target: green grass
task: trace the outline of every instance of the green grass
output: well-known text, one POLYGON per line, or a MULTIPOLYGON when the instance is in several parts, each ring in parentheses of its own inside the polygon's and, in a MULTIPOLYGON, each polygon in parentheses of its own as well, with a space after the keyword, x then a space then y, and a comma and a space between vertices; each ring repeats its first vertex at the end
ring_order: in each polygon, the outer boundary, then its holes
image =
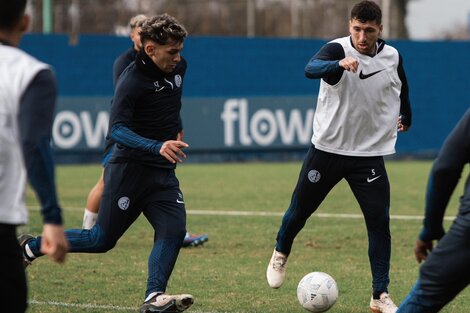
MULTIPOLYGON (((275 290, 268 287, 265 277, 266 266, 272 251, 282 216, 233 216, 188 214, 188 231, 209 233, 210 241, 202 247, 182 250, 168 287, 168 293, 192 293, 197 300, 189 312, 271 312, 288 313, 305 312, 298 303, 296 296, 296 286, 301 277, 311 271, 324 271, 332 275, 338 283, 340 294, 337 304, 329 311, 339 313, 368 312, 371 280, 367 254, 367 236, 362 218, 334 218, 312 217, 296 239, 290 259, 287 280, 282 288, 275 290)), ((58 265, 45 258, 37 259, 28 270, 31 304, 28 312, 133 312, 141 304, 145 291, 147 272, 147 258, 152 245, 153 231, 145 218, 140 217, 121 239, 113 250, 105 254, 69 254, 66 264, 58 265)), ((177 169, 188 210, 241 211, 283 213, 288 204, 300 167, 300 163, 241 163, 237 164, 184 164, 177 169)), ((388 161, 387 165, 392 189, 391 215, 421 216, 426 182, 431 163, 414 161, 388 161)), ((414 259, 413 246, 421 224, 420 220, 392 220, 391 227, 393 241, 390 291, 397 304, 404 298, 417 277, 419 267, 414 259)), ((60 166, 57 170, 58 187, 67 229, 80 227, 87 193, 102 172, 99 165, 87 166, 60 166)), ((342 181, 330 194, 319 209, 319 213, 343 213, 360 214, 360 210, 347 184, 342 181)), ((442 312, 465 312, 470 306, 470 293, 465 291, 442 312)), ((37 234, 41 231, 41 219, 38 210, 31 210, 30 223, 19 231, 37 234)), ((447 215, 454 216, 463 187, 461 182, 452 200, 447 215)), ((36 206, 30 190, 27 199, 29 205, 36 206)))

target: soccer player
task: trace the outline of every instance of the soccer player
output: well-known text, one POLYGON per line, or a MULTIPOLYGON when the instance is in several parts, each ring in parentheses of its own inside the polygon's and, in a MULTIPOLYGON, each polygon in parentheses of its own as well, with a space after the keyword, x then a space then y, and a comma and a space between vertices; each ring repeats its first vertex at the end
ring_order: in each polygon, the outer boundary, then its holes
POLYGON ((60 263, 64 261, 68 247, 62 224, 61 208, 57 202, 54 174, 54 168, 50 144, 52 125, 56 96, 56 88, 55 79, 50 67, 17 48, 24 33, 28 28, 30 17, 24 14, 27 0, 1 0, 0 5, 0 78, 0 159, 0 238, 2 245, 0 261, 0 300, 2 304, 2 311, 16 313, 25 312, 27 307, 27 287, 21 248, 16 237, 16 226, 27 223, 28 213, 24 201, 25 183, 28 178, 39 199, 44 225, 43 227, 41 253, 50 255, 53 260, 60 263))
POLYGON ((305 159, 289 207, 286 211, 276 238, 277 242, 267 269, 267 282, 273 288, 279 288, 284 281, 288 258, 295 238, 305 224, 307 219, 314 213, 332 188, 343 178, 347 181, 362 210, 366 224, 369 242, 368 252, 372 274, 372 293, 370 308, 372 312, 393 312, 397 309, 388 294, 391 242, 389 223, 390 187, 383 156, 393 154, 398 131, 407 131, 411 124, 411 114, 407 82, 400 54, 392 47, 379 38, 382 30, 380 6, 371 1, 362 1, 352 7, 349 24, 350 36, 333 40, 322 47, 306 65, 305 74, 309 79, 321 79, 320 88, 313 125, 314 129, 311 146, 305 159))
MULTIPOLYGON (((130 37, 133 43, 131 47, 119 56, 116 59, 113 65, 113 85, 115 89, 119 77, 126 67, 135 60, 136 55, 142 48, 140 33, 142 29, 142 25, 148 17, 142 13, 131 18, 129 22, 130 30, 130 37)), ((91 229, 96 222, 98 214, 101 199, 104 188, 103 170, 100 177, 100 178, 90 191, 87 198, 87 204, 84 212, 82 229, 91 229)), ((203 243, 208 241, 208 234, 192 234, 187 231, 183 243, 183 247, 190 247, 202 245, 203 243)), ((111 155, 114 142, 111 138, 107 137, 105 145, 104 156, 102 163, 103 167, 105 166, 111 155)), ((180 120, 180 128, 178 132, 177 140, 183 141, 183 135, 182 124, 180 120)))
MULTIPOLYGON (((148 19, 142 26, 141 37, 143 49, 137 53, 136 60, 125 69, 117 83, 110 115, 110 136, 116 143, 112 154, 106 165, 104 173, 104 190, 96 223, 90 230, 72 229, 66 231, 71 252, 103 253, 113 248, 117 241, 142 212, 155 230, 153 247, 149 257, 147 287, 143 304, 139 312, 183 312, 194 302, 193 296, 188 294, 176 295, 164 294, 185 235, 186 217, 184 200, 175 171, 176 164, 182 161, 186 156, 182 149, 189 147, 187 143, 176 139, 178 133, 182 91, 187 64, 181 53, 184 40, 187 35, 185 28, 173 17, 167 14, 162 14, 148 19)), ((41 236, 28 240, 24 245, 25 258, 30 261, 41 256, 41 236)))
POLYGON ((460 199, 459 213, 446 234, 443 225, 443 217, 450 198, 461 177, 464 167, 470 163, 470 108, 457 124, 445 141, 431 170, 427 186, 425 212, 423 227, 416 242, 414 251, 418 263, 425 261, 420 269, 419 277, 415 285, 405 300, 398 309, 397 313, 431 313, 438 312, 470 283, 470 274, 468 267, 470 260, 470 175, 467 176, 463 195, 460 199), (433 249, 433 240, 439 240, 437 246, 433 249))

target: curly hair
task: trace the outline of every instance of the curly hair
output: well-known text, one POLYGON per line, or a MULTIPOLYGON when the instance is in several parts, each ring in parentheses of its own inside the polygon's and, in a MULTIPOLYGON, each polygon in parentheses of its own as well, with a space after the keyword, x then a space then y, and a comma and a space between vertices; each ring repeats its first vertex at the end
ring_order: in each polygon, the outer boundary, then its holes
POLYGON ((381 9, 375 2, 371 1, 362 1, 353 6, 351 13, 351 20, 356 19, 364 23, 368 21, 375 21, 379 26, 382 22, 382 14, 381 9))
POLYGON ((166 13, 160 15, 154 16, 148 19, 143 23, 141 32, 140 33, 142 43, 144 43, 148 40, 152 40, 161 45, 167 44, 171 42, 182 42, 187 35, 188 34, 184 26, 179 23, 174 17, 166 13))

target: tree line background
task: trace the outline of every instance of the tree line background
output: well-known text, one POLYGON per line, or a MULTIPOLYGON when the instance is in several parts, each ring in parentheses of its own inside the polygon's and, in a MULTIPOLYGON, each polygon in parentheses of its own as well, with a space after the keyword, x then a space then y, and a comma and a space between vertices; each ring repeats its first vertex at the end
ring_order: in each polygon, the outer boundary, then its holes
MULTIPOLYGON (((98 0, 50 0, 52 4, 52 32, 69 34, 76 37, 81 33, 92 34, 111 34, 126 35, 128 31, 128 22, 131 17, 140 13, 151 15, 167 12, 183 23, 191 35, 228 36, 309 38, 330 39, 348 34, 348 21, 351 8, 359 0, 98 0)), ((399 39, 409 39, 408 32, 405 22, 407 2, 424 0, 375 0, 383 9, 384 38, 399 39)), ((31 32, 43 32, 43 0, 30 0, 28 9, 33 17, 31 32)), ((462 39, 469 36, 465 26, 455 27, 451 33, 436 34, 436 39, 462 39)))

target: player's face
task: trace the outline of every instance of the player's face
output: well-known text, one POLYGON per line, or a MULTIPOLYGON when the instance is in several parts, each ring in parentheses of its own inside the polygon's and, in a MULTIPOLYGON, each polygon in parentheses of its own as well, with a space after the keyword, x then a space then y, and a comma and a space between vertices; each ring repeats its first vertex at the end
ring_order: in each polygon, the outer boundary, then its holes
POLYGON ((149 56, 158 67, 164 72, 169 73, 173 71, 178 63, 181 61, 181 51, 183 48, 183 42, 171 42, 167 44, 163 45, 158 44, 151 41, 146 43, 145 50, 149 56))
POLYGON ((351 36, 353 44, 356 50, 362 54, 374 54, 376 47, 376 43, 382 30, 382 25, 377 24, 376 21, 367 21, 364 23, 356 19, 351 19, 349 23, 349 29, 351 36))
POLYGON ((141 40, 140 33, 142 29, 141 27, 134 27, 136 28, 132 29, 130 36, 132 41, 134 42, 134 49, 138 51, 139 51, 142 49, 142 45, 141 40))

